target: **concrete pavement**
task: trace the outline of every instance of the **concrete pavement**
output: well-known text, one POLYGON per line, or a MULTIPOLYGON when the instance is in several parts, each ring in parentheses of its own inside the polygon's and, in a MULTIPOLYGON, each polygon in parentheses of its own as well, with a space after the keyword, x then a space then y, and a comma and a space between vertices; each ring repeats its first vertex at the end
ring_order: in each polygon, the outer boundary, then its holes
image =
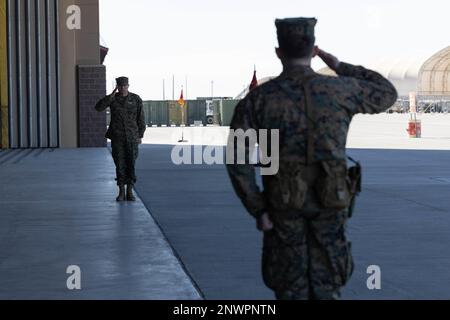
MULTIPOLYGON (((0 299, 200 299, 202 295, 208 299, 273 299, 272 293, 262 284, 260 268, 261 235, 235 195, 223 165, 174 166, 170 158, 172 146, 142 145, 138 165, 138 193, 143 202, 115 204, 114 166, 108 149, 53 150, 25 150, 0 152, 0 299), (82 291, 69 291, 66 286, 68 265, 79 265, 82 272, 82 291)), ((356 264, 355 273, 342 295, 347 299, 450 299, 450 265, 450 203, 447 196, 450 192, 450 151, 371 150, 353 149, 348 152, 364 164, 364 192, 358 200, 356 212, 348 227, 356 264), (379 265, 382 273, 382 289, 371 291, 366 287, 369 265, 379 265)))
MULTIPOLYGON (((361 161, 364 167, 364 191, 358 201, 356 211, 348 226, 349 237, 353 244, 353 251, 356 265, 354 275, 342 294, 344 299, 450 299, 450 248, 450 202, 447 196, 450 192, 450 151, 366 150, 354 149, 349 151, 350 155, 361 161), (374 264, 381 268, 382 290, 369 290, 366 284, 368 277, 367 268, 374 264)), ((139 178, 138 191, 144 202, 160 225, 189 272, 207 299, 273 299, 272 293, 262 284, 260 268, 261 234, 256 231, 254 222, 245 211, 233 191, 224 167, 220 165, 212 166, 200 165, 174 166, 170 159, 171 146, 153 146, 147 145, 142 147, 138 170, 139 178)))
MULTIPOLYGON (((408 126, 409 114, 390 114, 382 113, 377 115, 358 114, 352 120, 348 136, 347 148, 368 149, 421 150, 450 150, 450 133, 448 129, 450 126, 450 114, 418 114, 416 118, 422 121, 422 139, 410 139, 406 129, 408 126)), ((148 128, 145 134, 144 141, 147 144, 162 145, 177 145, 182 135, 182 131, 184 131, 184 137, 190 144, 199 145, 226 145, 228 140, 229 128, 225 127, 207 126, 209 127, 189 127, 182 129, 178 127, 154 127, 148 128)))
POLYGON ((117 204, 114 200, 116 193, 114 164, 107 149, 58 150, 23 150, 0 152, 0 299, 200 299, 200 295, 183 269, 160 230, 140 200, 134 203, 117 204), (70 264, 81 267, 81 290, 69 291, 65 283, 70 275, 65 271, 70 264))

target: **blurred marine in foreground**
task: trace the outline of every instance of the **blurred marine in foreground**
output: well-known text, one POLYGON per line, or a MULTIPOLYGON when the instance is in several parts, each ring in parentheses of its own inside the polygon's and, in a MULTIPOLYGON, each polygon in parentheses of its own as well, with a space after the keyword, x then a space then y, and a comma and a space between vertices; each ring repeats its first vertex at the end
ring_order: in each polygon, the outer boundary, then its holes
POLYGON ((117 85, 112 93, 99 101, 95 107, 97 111, 101 112, 110 106, 111 116, 111 121, 105 137, 111 140, 112 154, 116 167, 116 178, 119 189, 119 194, 116 199, 118 201, 136 201, 133 192, 133 187, 136 182, 135 167, 135 162, 138 156, 138 148, 142 141, 146 128, 145 118, 142 101, 139 96, 128 91, 129 85, 128 78, 124 77, 116 78, 117 85), (125 193, 125 185, 127 185, 126 195, 125 193))
POLYGON ((317 20, 313 18, 291 18, 276 21, 279 46, 275 51, 283 66, 283 71, 279 77, 252 90, 237 106, 230 129, 279 130, 279 172, 275 175, 263 176, 263 192, 256 183, 255 168, 252 164, 238 164, 236 160, 237 148, 233 138, 229 140, 228 150, 234 150, 235 162, 226 166, 234 188, 248 212, 256 219, 258 229, 264 232, 262 266, 264 283, 275 293, 277 299, 336 299, 340 297, 340 290, 348 281, 353 271, 351 244, 346 238, 345 229, 355 191, 348 173, 345 148, 350 123, 354 115, 360 113, 373 114, 383 112, 393 105, 397 98, 396 89, 389 81, 376 72, 339 61, 336 57, 316 47, 314 31, 317 20), (314 72, 311 67, 311 59, 319 56, 329 67, 337 73, 338 77, 323 76, 314 72))

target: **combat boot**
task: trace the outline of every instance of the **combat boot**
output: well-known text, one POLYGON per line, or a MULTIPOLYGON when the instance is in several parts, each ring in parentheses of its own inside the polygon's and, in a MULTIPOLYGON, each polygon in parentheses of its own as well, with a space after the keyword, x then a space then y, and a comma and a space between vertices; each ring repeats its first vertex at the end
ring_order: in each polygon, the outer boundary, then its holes
POLYGON ((131 184, 127 185, 127 201, 135 201, 136 199, 134 195, 133 194, 133 185, 129 185, 131 184))
POLYGON ((116 201, 121 202, 126 200, 125 193, 125 188, 122 184, 120 187, 119 185, 119 194, 116 199, 116 201))

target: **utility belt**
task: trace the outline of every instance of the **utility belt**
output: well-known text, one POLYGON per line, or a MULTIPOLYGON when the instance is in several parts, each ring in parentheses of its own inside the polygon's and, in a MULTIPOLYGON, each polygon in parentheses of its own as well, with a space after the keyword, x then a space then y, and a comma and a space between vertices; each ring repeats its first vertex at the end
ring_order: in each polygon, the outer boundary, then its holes
POLYGON ((354 164, 348 169, 346 161, 336 160, 319 162, 311 165, 304 165, 296 163, 280 163, 280 170, 276 175, 264 177, 265 181, 265 193, 270 206, 275 211, 298 211, 304 208, 307 192, 313 192, 323 208, 326 209, 338 210, 349 209, 349 216, 352 215, 356 197, 361 190, 361 165, 351 158, 348 159, 354 164))

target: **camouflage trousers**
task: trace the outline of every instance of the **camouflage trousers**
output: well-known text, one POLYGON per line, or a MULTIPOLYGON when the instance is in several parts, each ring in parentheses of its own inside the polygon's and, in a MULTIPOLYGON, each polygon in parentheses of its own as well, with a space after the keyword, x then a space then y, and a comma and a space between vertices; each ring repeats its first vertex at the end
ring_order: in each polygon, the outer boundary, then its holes
POLYGON ((280 300, 333 299, 338 299, 340 295, 340 288, 346 284, 353 271, 353 262, 351 254, 351 244, 345 237, 345 224, 347 220, 347 210, 342 211, 323 211, 312 214, 300 213, 295 217, 284 217, 275 213, 270 215, 275 226, 273 230, 265 233, 264 238, 262 264, 263 278, 266 285, 275 292, 276 298, 280 300))
POLYGON ((136 183, 135 164, 136 160, 138 156, 139 145, 136 140, 130 141, 124 138, 120 138, 111 140, 112 154, 116 168, 116 177, 117 185, 121 186, 126 185, 133 185, 136 183))

